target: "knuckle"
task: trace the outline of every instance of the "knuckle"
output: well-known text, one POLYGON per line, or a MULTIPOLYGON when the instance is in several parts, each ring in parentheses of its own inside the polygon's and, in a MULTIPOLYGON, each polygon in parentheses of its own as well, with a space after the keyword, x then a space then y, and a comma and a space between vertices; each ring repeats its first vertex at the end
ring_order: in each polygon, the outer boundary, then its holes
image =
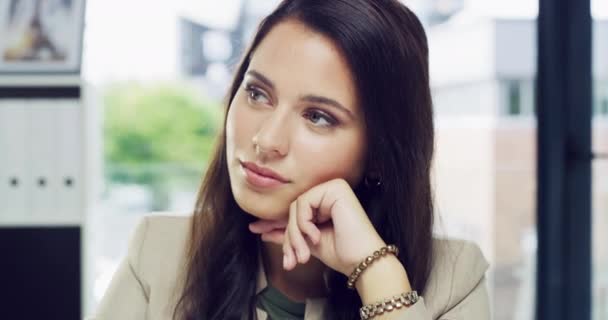
POLYGON ((305 196, 302 194, 297 197, 295 201, 296 205, 301 205, 305 203, 305 196))
POLYGON ((344 179, 342 178, 338 178, 334 180, 334 182, 337 186, 342 187, 348 186, 348 182, 344 179))

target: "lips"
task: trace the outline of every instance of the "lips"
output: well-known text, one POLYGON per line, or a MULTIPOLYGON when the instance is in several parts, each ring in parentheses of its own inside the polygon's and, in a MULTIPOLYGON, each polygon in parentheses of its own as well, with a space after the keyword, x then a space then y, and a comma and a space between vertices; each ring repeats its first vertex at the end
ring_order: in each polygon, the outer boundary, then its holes
POLYGON ((241 162, 241 165, 245 174, 247 181, 251 184, 257 187, 267 188, 276 187, 284 184, 290 181, 283 177, 279 174, 272 170, 268 168, 261 167, 251 162, 241 162))
POLYGON ((242 166, 248 169, 261 176, 274 179, 284 183, 288 183, 288 180, 280 175, 274 171, 270 169, 258 166, 255 164, 251 162, 241 162, 242 166))

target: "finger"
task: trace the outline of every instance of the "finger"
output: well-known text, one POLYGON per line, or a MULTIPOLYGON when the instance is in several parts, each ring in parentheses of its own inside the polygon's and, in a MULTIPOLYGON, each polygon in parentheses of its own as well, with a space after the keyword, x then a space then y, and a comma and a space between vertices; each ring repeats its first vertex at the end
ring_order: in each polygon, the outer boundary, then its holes
MULTIPOLYGON (((336 179, 318 185, 310 189, 304 194, 299 197, 306 199, 305 200, 309 206, 316 209, 316 219, 315 223, 319 224, 324 223, 332 219, 332 208, 336 203, 339 197, 336 192, 340 191, 340 186, 337 186, 340 180, 336 179)), ((312 212, 310 214, 312 217, 312 212)))
POLYGON ((249 224, 249 230, 253 233, 257 233, 259 234, 271 231, 273 229, 272 224, 270 221, 260 220, 257 221, 249 224))
POLYGON ((257 233, 262 233, 270 231, 270 230, 284 228, 287 224, 287 219, 275 220, 267 220, 261 219, 249 224, 249 228, 252 232, 257 233))
POLYGON ((281 245, 283 244, 285 237, 284 238, 285 233, 285 229, 276 229, 266 233, 263 233, 261 236, 262 241, 269 242, 281 245))
POLYGON ((307 198, 299 198, 296 200, 297 212, 297 222, 299 229, 311 239, 313 244, 318 244, 320 240, 320 232, 316 225, 313 222, 314 218, 314 214, 313 210, 316 210, 309 205, 305 200, 307 198))
POLYGON ((312 256, 316 257, 320 257, 319 252, 320 246, 314 243, 313 242, 310 238, 306 238, 306 241, 309 246, 310 250, 312 256))
POLYGON ((348 182, 343 179, 334 179, 322 184, 318 185, 305 194, 307 200, 313 208, 318 208, 316 224, 318 225, 330 221, 344 221, 351 220, 352 216, 348 213, 352 210, 340 210, 338 208, 346 204, 353 209, 358 209, 358 211, 365 213, 365 212, 351 187, 348 182))
POLYGON ((314 244, 310 238, 306 238, 306 240, 310 250, 312 256, 319 258, 328 255, 327 252, 335 252, 335 243, 332 241, 324 241, 328 239, 322 239, 325 238, 333 238, 333 225, 331 221, 317 226, 320 234, 320 238, 319 243, 326 243, 322 246, 318 244, 314 244))
POLYGON ((290 270, 294 268, 296 264, 295 255, 291 246, 290 243, 288 233, 290 232, 286 229, 285 233, 283 245, 282 247, 283 251, 283 268, 286 270, 290 270))
POLYGON ((309 260, 310 252, 308 246, 298 226, 298 220, 297 216, 299 215, 297 202, 299 201, 297 200, 292 202, 290 206, 289 220, 287 228, 288 228, 289 240, 296 254, 297 262, 301 263, 305 263, 309 260))
POLYGON ((281 229, 286 227, 287 223, 287 219, 277 220, 265 220, 261 219, 249 224, 249 229, 251 232, 260 234, 268 232, 274 229, 281 229))

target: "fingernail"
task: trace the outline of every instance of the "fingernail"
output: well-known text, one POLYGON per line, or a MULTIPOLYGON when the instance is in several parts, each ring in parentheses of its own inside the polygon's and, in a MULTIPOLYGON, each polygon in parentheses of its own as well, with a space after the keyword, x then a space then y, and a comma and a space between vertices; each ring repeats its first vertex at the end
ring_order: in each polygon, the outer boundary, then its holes
POLYGON ((289 256, 285 255, 283 257, 283 268, 286 269, 287 269, 287 261, 288 257, 289 256))

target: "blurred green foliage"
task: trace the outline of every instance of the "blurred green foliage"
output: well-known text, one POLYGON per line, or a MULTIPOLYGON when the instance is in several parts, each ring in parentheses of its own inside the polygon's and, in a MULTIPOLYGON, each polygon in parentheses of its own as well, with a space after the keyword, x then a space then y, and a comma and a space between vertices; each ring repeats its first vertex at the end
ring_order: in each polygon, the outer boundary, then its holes
POLYGON ((164 210, 168 204, 168 191, 174 188, 191 188, 197 186, 214 145, 216 134, 221 124, 222 111, 219 104, 204 100, 197 91, 178 84, 164 84, 144 85, 128 83, 110 86, 104 97, 104 145, 106 178, 112 184, 138 184, 147 186, 153 193, 154 202, 149 209, 156 210, 164 210))

